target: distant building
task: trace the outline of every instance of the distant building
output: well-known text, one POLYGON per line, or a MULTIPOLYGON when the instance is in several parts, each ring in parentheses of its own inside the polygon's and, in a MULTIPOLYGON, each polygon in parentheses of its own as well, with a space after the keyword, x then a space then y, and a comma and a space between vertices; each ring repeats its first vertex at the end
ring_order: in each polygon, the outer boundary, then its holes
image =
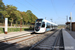
MULTIPOLYGON (((69 29, 70 31, 70 22, 66 22, 66 29, 69 29)), ((75 31, 75 22, 72 22, 72 31, 75 31)))

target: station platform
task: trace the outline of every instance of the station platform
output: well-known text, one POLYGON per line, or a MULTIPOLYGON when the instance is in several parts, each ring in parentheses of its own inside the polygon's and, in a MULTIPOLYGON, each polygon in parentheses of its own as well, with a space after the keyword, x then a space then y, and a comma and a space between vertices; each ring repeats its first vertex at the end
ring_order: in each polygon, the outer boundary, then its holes
POLYGON ((71 33, 69 33, 64 29, 62 29, 63 40, 64 44, 64 50, 75 50, 75 39, 69 34, 71 33))
POLYGON ((16 36, 22 35, 34 32, 32 31, 20 31, 22 32, 18 31, 20 32, 10 32, 6 34, 2 33, 1 35, 0 33, 0 40, 13 37, 16 36))
POLYGON ((71 31, 67 29, 64 29, 72 36, 75 40, 75 31, 71 31))

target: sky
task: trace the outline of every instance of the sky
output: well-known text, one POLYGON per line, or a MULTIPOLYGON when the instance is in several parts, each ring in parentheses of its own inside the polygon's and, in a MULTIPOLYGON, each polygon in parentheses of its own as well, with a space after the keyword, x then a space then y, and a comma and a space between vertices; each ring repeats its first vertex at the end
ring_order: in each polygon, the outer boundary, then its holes
POLYGON ((26 13, 27 10, 31 10, 33 14, 35 14, 38 18, 42 18, 45 19, 46 17, 46 20, 51 21, 50 19, 52 19, 52 23, 53 22, 57 24, 65 24, 67 22, 66 18, 67 19, 66 15, 67 17, 68 15, 68 20, 69 22, 70 20, 69 21, 70 13, 71 11, 72 15, 72 22, 75 22, 75 0, 3 0, 3 3, 6 5, 12 5, 17 7, 17 10, 21 11, 25 11, 26 13))

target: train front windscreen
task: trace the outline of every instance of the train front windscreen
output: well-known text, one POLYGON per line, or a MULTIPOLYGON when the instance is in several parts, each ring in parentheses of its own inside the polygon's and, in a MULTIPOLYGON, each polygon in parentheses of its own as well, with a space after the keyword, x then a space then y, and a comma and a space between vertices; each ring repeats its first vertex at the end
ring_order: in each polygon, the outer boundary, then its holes
POLYGON ((35 26, 35 30, 38 31, 40 30, 40 27, 42 22, 40 21, 36 21, 35 26))
POLYGON ((35 27, 40 27, 41 25, 41 23, 36 23, 35 27))

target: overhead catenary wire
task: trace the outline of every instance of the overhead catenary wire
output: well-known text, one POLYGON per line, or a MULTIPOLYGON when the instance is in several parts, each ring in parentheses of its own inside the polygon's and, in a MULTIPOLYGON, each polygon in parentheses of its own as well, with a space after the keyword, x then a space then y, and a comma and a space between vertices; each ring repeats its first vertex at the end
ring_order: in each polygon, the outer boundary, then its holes
MULTIPOLYGON (((29 7, 20 2, 16 0, 15 0, 16 2, 21 4, 22 5, 27 6, 24 8, 28 7, 29 9, 29 7)), ((35 12, 36 12, 36 11, 35 10, 35 12)))
POLYGON ((74 2, 68 14, 69 15, 73 8, 75 4, 74 2))
MULTIPOLYGON (((29 8, 29 7, 22 3, 16 0, 14 0, 18 3, 20 3, 20 4, 25 6, 29 8)), ((38 13, 41 15, 43 14, 38 13)), ((36 12, 35 9, 34 11, 36 12)))
MULTIPOLYGON (((32 2, 36 5, 37 5, 34 1, 32 2)), ((40 10, 38 11, 40 11, 44 14, 46 13, 44 13, 40 10)), ((38 6, 40 7, 39 4, 38 6)))
MULTIPOLYGON (((69 15, 72 10, 75 4, 74 2, 68 13, 68 15, 69 15)), ((69 18, 68 17, 68 16, 65 17, 67 17, 67 23, 69 18)), ((69 17, 70 17, 71 16, 69 16, 69 17)))
MULTIPOLYGON (((34 1, 33 2, 37 5, 34 1)), ((46 18, 45 17, 45 19, 46 19, 46 18)), ((48 19, 49 19, 49 18, 48 17, 48 19)), ((51 17, 51 19, 52 19, 52 18, 51 17)))
MULTIPOLYGON (((45 15, 44 13, 42 12, 45 15)), ((35 3, 37 5, 37 4, 35 3)), ((56 14, 58 14, 56 13, 56 14)), ((25 0, 26 1, 26 0, 25 0)), ((39 11, 40 11, 40 10, 39 11)), ((46 16, 47 16, 47 15, 46 16)), ((58 15, 57 15, 58 16, 58 15)), ((46 19, 46 18, 45 18, 46 19)))
POLYGON ((61 23, 63 23, 63 20, 61 19, 65 19, 65 16, 64 18, 59 16, 53 3, 52 0, 51 1, 52 5, 57 17, 56 19, 58 20, 56 20, 58 23, 60 18, 61 20, 61 23))
POLYGON ((58 18, 58 15, 54 5, 52 1, 52 0, 51 1, 52 5, 57 16, 58 18))
POLYGON ((34 6, 26 0, 23 1, 25 1, 33 7, 44 15, 46 16, 48 16, 44 14, 46 13, 44 13, 40 10, 34 6))
MULTIPOLYGON (((52 5, 56 14, 58 18, 62 18, 63 17, 59 17, 59 16, 53 3, 52 0, 51 1, 52 5)), ((63 19, 65 19, 64 17, 63 19)))

